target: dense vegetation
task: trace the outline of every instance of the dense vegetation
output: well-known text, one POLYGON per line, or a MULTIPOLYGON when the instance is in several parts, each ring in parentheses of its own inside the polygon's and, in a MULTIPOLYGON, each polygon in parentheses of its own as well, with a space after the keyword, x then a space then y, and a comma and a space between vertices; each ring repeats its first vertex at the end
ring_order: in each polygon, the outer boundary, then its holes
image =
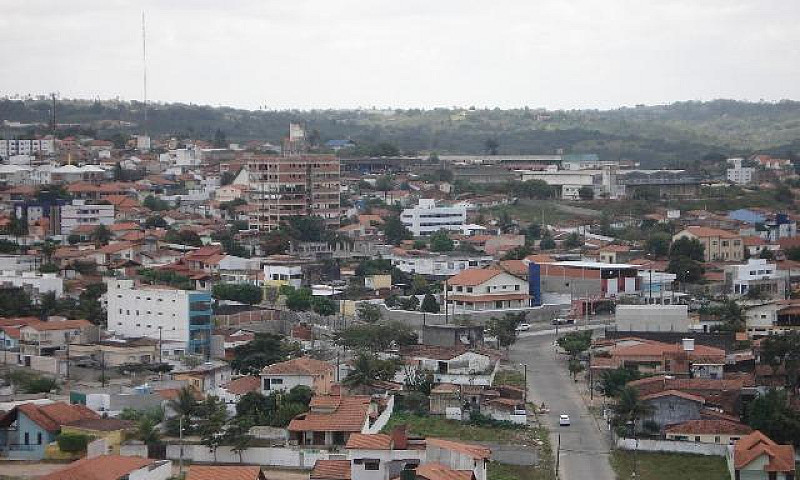
MULTIPOLYGON (((712 152, 731 154, 764 151, 784 154, 800 150, 800 102, 757 103, 718 100, 710 102, 682 102, 668 105, 605 110, 548 111, 531 109, 499 110, 454 109, 375 111, 371 110, 255 111, 180 104, 150 105, 148 112, 148 130, 157 135, 166 134, 218 141, 222 136, 233 143, 256 138, 276 143, 285 135, 288 122, 306 122, 312 143, 322 144, 329 139, 351 138, 363 149, 370 146, 393 145, 402 152, 436 151, 442 153, 552 153, 561 147, 568 153, 595 152, 606 158, 635 159, 649 166, 693 162, 712 152)), ((83 128, 61 132, 65 134, 86 133, 117 142, 120 133, 135 133, 142 116, 141 104, 137 102, 60 101, 58 114, 60 123, 83 123, 83 128)), ((4 100, 0 101, 0 120, 42 124, 43 131, 50 117, 50 103, 45 100, 4 100)))

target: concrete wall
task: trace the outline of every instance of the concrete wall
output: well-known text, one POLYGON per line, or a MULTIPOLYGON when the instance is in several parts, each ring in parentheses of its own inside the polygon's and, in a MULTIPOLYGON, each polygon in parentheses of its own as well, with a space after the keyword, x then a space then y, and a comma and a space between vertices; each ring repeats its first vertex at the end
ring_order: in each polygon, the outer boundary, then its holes
POLYGON ((728 449, 727 445, 708 444, 683 441, 656 440, 642 439, 635 440, 630 438, 619 438, 615 441, 618 449, 629 450, 681 453, 714 456, 725 456, 728 449))
POLYGON ((379 304, 383 319, 400 321, 418 330, 422 330, 423 322, 428 325, 444 325, 448 323, 458 323, 463 319, 474 325, 484 325, 494 317, 501 317, 507 313, 525 312, 527 322, 549 322, 560 310, 562 306, 548 305, 537 307, 530 307, 522 309, 514 309, 479 311, 469 311, 465 312, 459 309, 456 315, 451 311, 447 320, 445 313, 434 314, 415 311, 397 310, 388 309, 384 304, 379 304))
POLYGON ((372 426, 366 427, 362 433, 373 434, 379 433, 387 423, 391 416, 393 412, 395 396, 390 395, 385 409, 378 417, 372 426))
MULTIPOLYGON (((183 460, 198 463, 222 463, 259 465, 309 469, 313 467, 318 459, 327 459, 327 452, 318 450, 269 447, 253 447, 242 452, 242 459, 240 463, 239 452, 233 452, 229 446, 222 446, 217 449, 215 462, 214 453, 203 445, 184 445, 183 460)), ((179 460, 181 445, 168 445, 166 453, 169 460, 179 460)), ((123 453, 129 450, 123 449, 123 453)))
POLYGON ((168 461, 161 461, 152 467, 146 467, 134 471, 129 474, 128 480, 168 480, 172 475, 172 463, 168 461))
MULTIPOLYGON (((53 375, 65 375, 67 368, 66 360, 59 360, 57 357, 30 355, 30 364, 27 368, 40 372, 47 373, 53 375)), ((0 364, 16 365, 21 366, 25 366, 25 359, 28 355, 22 355, 22 363, 18 362, 18 352, 8 352, 7 355, 0 355, 0 364)))
POLYGON ((649 405, 653 407, 653 413, 647 418, 654 421, 661 427, 668 425, 682 423, 691 420, 697 420, 701 418, 700 413, 701 404, 697 402, 688 400, 677 396, 664 396, 644 401, 649 405))
POLYGON ((618 305, 616 309, 616 324, 618 329, 633 331, 664 331, 687 332, 689 328, 688 305, 618 305))

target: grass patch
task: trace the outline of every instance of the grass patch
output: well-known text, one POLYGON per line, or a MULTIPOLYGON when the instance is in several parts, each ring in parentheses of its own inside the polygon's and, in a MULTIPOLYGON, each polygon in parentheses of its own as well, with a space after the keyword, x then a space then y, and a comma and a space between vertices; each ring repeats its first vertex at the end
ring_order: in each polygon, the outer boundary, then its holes
MULTIPOLYGON (((730 477, 724 457, 669 453, 637 452, 636 459, 638 474, 636 478, 640 480, 726 480, 730 477)), ((614 450, 611 456, 611 464, 619 479, 630 479, 633 471, 633 451, 614 450)))
POLYGON ((513 386, 517 387, 524 388, 525 384, 525 379, 524 374, 518 371, 514 370, 499 370, 495 376, 494 381, 494 385, 504 385, 513 386))
POLYGON ((524 428, 514 429, 470 425, 454 420, 449 420, 439 416, 424 416, 403 412, 395 412, 383 430, 385 432, 390 432, 395 426, 404 424, 408 426, 409 433, 426 437, 430 436, 463 441, 488 442, 507 444, 529 444, 538 438, 537 430, 524 428))
POLYGON ((556 480, 554 458, 547 430, 542 427, 534 429, 534 434, 537 438, 541 439, 543 443, 539 450, 539 464, 532 466, 521 466, 492 462, 489 465, 487 475, 489 480, 556 480))

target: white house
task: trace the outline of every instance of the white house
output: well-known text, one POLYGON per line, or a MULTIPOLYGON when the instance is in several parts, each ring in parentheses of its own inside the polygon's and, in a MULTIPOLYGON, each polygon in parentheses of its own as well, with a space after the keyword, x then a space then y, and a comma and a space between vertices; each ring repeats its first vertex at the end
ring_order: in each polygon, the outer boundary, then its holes
POLYGON ((261 373, 261 379, 262 393, 267 394, 277 390, 284 390, 288 391, 297 386, 305 386, 311 388, 314 393, 320 395, 326 395, 330 393, 334 378, 334 366, 326 362, 306 357, 300 357, 264 367, 261 373))
POLYGON ((70 234, 77 226, 88 225, 96 226, 103 225, 107 226, 113 224, 115 219, 115 207, 111 204, 88 204, 83 200, 73 200, 72 205, 65 205, 61 207, 61 234, 70 234))
POLYGON ((55 294, 57 299, 63 295, 63 279, 54 273, 47 273, 43 274, 27 271, 22 272, 18 271, 7 271, 5 270, 0 273, 0 285, 8 285, 16 287, 20 287, 30 291, 33 297, 37 299, 43 294, 51 292, 55 294))
POLYGON ((417 274, 428 276, 451 276, 472 268, 481 268, 491 265, 495 259, 490 255, 472 255, 458 252, 440 253, 413 250, 409 251, 397 248, 384 257, 391 261, 393 266, 406 273, 417 274))
POLYGON ((454 313, 474 311, 514 309, 530 307, 530 299, 527 282, 504 271, 491 268, 485 269, 468 269, 452 277, 446 281, 447 295, 447 305, 454 313))
POLYGON ((752 295, 756 292, 763 296, 770 297, 778 296, 783 294, 783 281, 781 275, 777 272, 777 268, 774 263, 770 263, 765 259, 756 259, 750 258, 746 264, 734 265, 726 265, 724 269, 725 273, 726 286, 729 294, 736 296, 743 296, 752 295))
POLYGON ((401 222, 411 231, 414 236, 425 236, 430 235, 442 229, 452 231, 460 231, 466 222, 466 208, 462 206, 437 206, 434 199, 420 199, 417 206, 409 209, 404 209, 401 214, 401 222))
POLYGON ((408 375, 417 370, 433 373, 435 383, 446 383, 458 385, 477 385, 490 386, 499 366, 499 356, 494 352, 479 350, 471 350, 466 347, 447 347, 423 345, 404 346, 400 351, 400 355, 405 361, 408 367, 399 371, 395 378, 398 382, 403 383, 408 375))

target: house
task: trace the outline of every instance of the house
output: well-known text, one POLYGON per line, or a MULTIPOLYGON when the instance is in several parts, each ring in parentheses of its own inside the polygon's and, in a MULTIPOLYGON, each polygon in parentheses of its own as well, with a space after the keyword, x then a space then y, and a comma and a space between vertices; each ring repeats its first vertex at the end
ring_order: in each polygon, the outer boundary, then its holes
POLYGON ((161 361, 158 349, 159 341, 145 337, 137 338, 112 338, 88 344, 74 342, 70 344, 70 354, 73 359, 87 358, 96 361, 99 365, 101 361, 107 368, 112 368, 127 364, 149 364, 161 361))
POLYGON ((98 327, 85 320, 52 320, 45 322, 31 323, 20 328, 20 336, 21 352, 25 355, 51 355, 57 350, 65 349, 67 344, 74 342, 79 343, 90 343, 98 340, 98 327))
POLYGON ((266 477, 259 466, 245 466, 191 465, 186 475, 185 480, 266 480, 266 477))
POLYGON ((784 296, 785 281, 778 272, 775 263, 770 263, 765 259, 756 259, 750 258, 745 264, 735 265, 728 265, 724 266, 727 293, 735 297, 762 298, 775 298, 784 296))
POLYGON ((465 346, 476 347, 483 346, 484 342, 484 327, 477 325, 475 326, 446 324, 444 325, 424 325, 422 333, 422 343, 425 345, 450 347, 459 346, 465 346))
POLYGON ((692 420, 672 425, 666 428, 664 432, 667 440, 693 441, 700 443, 709 443, 727 445, 732 445, 742 437, 751 433, 752 429, 748 426, 741 423, 723 419, 709 420, 692 420))
POLYGON ((229 413, 235 413, 236 405, 242 397, 248 393, 255 392, 260 392, 261 384, 261 379, 257 376, 243 376, 217 388, 216 396, 226 403, 229 413))
POLYGON ((663 375, 644 378, 627 383, 631 387, 636 389, 640 397, 646 396, 670 390, 683 392, 695 396, 703 398, 706 410, 702 412, 705 419, 710 409, 724 413, 737 419, 742 410, 742 398, 744 394, 755 395, 754 391, 746 390, 746 380, 742 378, 726 379, 680 378, 669 375, 663 375))
POLYGON ((71 405, 61 402, 56 402, 45 405, 39 405, 32 403, 28 403, 17 406, 0 417, 0 449, 6 458, 25 460, 42 460, 45 456, 47 445, 53 442, 63 426, 83 419, 97 420, 101 417, 90 409, 82 405, 71 405))
POLYGON ((424 461, 426 452, 425 441, 420 439, 409 439, 406 433, 405 426, 398 426, 389 434, 367 434, 355 433, 350 436, 345 447, 350 461, 350 479, 355 480, 390 480, 399 477, 402 471, 416 468, 424 461))
POLYGON ((530 297, 528 293, 528 283, 499 269, 489 268, 485 269, 471 269, 465 270, 446 281, 447 298, 447 304, 453 313, 488 310, 518 309, 530 307, 530 297))
POLYGON ((302 385, 311 388, 316 395, 326 395, 330 393, 334 379, 335 367, 329 363, 307 357, 300 357, 264 367, 260 375, 261 377, 262 393, 267 394, 276 390, 290 390, 296 386, 302 385))
POLYGON ((425 478, 426 466, 433 464, 445 465, 449 468, 458 471, 469 471, 471 475, 456 478, 473 478, 477 480, 487 480, 487 470, 491 454, 491 450, 485 447, 436 438, 427 438, 426 443, 426 464, 421 466, 416 472, 425 478))
POLYGON ((790 445, 780 445, 775 442, 759 431, 755 431, 736 442, 728 454, 727 460, 732 480, 762 479, 767 480, 795 480, 795 454, 794 447, 790 445))
POLYGON ((120 480, 124 479, 135 480, 166 480, 172 476, 172 462, 168 460, 158 460, 131 456, 109 455, 102 455, 91 458, 83 458, 49 474, 39 477, 40 480, 120 480))
POLYGON ((189 386, 193 387, 197 392, 213 392, 220 386, 229 383, 231 379, 231 368, 226 362, 219 363, 207 362, 191 370, 173 373, 173 379, 180 381, 187 381, 189 386))
POLYGON ((730 231, 713 228, 698 226, 690 226, 673 236, 673 242, 681 238, 697 239, 704 247, 704 262, 717 261, 724 261, 739 262, 744 260, 744 242, 741 236, 730 231))
POLYGON ((725 351, 717 348, 703 345, 696 345, 692 338, 683 339, 682 344, 671 344, 632 337, 616 339, 609 347, 601 347, 592 358, 591 368, 595 370, 612 369, 623 367, 634 369, 642 373, 677 375, 687 376, 691 375, 700 376, 713 379, 722 378, 725 361, 725 351))
POLYGON ((667 390, 639 397, 641 402, 649 407, 650 412, 643 420, 653 422, 661 428, 671 425, 685 422, 691 420, 699 420, 701 417, 701 412, 705 405, 705 399, 700 396, 687 393, 677 390, 667 390))
MULTIPOLYGON (((487 386, 491 385, 495 374, 499 366, 500 352, 483 348, 472 348, 462 345, 449 347, 425 345, 409 345, 401 347, 399 354, 409 368, 405 370, 416 370, 433 373, 435 383, 449 383, 457 385, 470 385, 487 386)), ((396 380, 402 382, 408 371, 400 371, 396 380)))
POLYGON ((102 438, 105 442, 106 451, 102 454, 119 454, 122 442, 135 431, 136 426, 135 422, 111 418, 103 418, 97 419, 85 418, 62 426, 61 433, 68 433, 88 436, 97 439, 102 438))
POLYGON ((354 396, 336 395, 317 395, 312 398, 309 406, 311 411, 299 415, 292 419, 288 427, 291 443, 309 446, 325 447, 346 445, 351 433, 375 433, 384 425, 393 410, 394 399, 391 395, 373 397, 361 395, 354 396))
POLYGON ((339 459, 333 460, 329 459, 327 460, 317 460, 310 474, 310 480, 352 480, 351 473, 351 461, 339 459))

